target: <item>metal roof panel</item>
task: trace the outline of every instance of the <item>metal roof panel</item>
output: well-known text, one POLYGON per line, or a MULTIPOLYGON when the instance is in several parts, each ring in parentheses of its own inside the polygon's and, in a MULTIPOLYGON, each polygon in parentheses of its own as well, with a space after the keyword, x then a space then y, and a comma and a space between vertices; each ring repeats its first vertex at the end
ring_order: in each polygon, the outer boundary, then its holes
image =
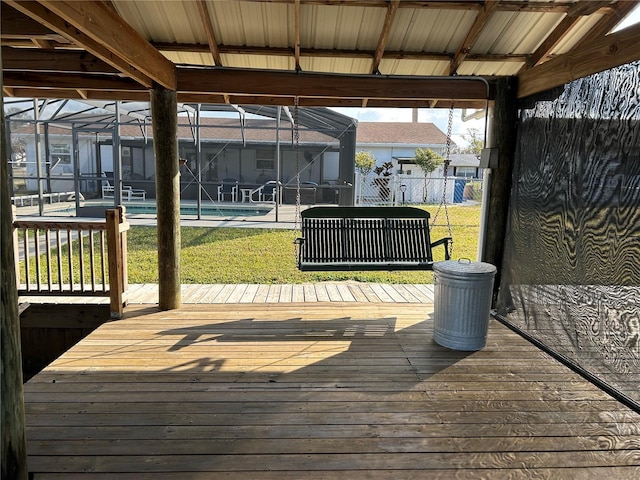
POLYGON ((183 52, 162 52, 164 56, 174 63, 184 65, 199 65, 214 66, 215 63, 211 54, 209 53, 183 52))
POLYGON ((522 62, 490 62, 468 61, 463 61, 458 70, 458 75, 479 76, 507 76, 516 75, 525 64, 522 62))
POLYGON ((150 41, 162 42, 191 43, 207 43, 206 34, 200 19, 200 15, 195 2, 166 1, 151 1, 139 2, 116 0, 112 2, 120 16, 145 38, 150 41))
POLYGON ((598 22, 602 19, 602 15, 592 15, 590 16, 581 18, 565 38, 560 42, 556 46, 551 53, 553 55, 564 54, 571 50, 589 31, 598 22))
POLYGON ((439 53, 453 53, 466 36, 466 31, 472 26, 476 16, 476 11, 452 10, 422 9, 401 8, 398 12, 389 36, 387 44, 387 50, 394 51, 405 51, 439 53), (450 27, 455 24, 457 28, 450 27))
POLYGON ((222 56, 223 64, 229 67, 263 69, 290 70, 295 69, 295 61, 293 57, 285 57, 281 56, 234 54, 226 54, 222 56))
POLYGON ((565 14, 529 12, 496 12, 489 21, 473 47, 472 53, 495 54, 531 54, 544 40, 548 34, 563 18, 565 14))
POLYGON ((252 2, 208 1, 208 4, 213 27, 218 43, 228 45, 242 45, 263 47, 267 46, 276 47, 286 47, 291 45, 294 34, 294 9, 292 5, 276 3, 252 2))
POLYGON ((383 27, 386 9, 365 7, 345 6, 338 8, 334 6, 320 5, 302 5, 300 16, 300 41, 302 47, 328 49, 350 49, 375 50, 380 33, 383 27))
POLYGON ((372 61, 368 59, 361 58, 355 59, 335 57, 302 57, 300 61, 301 68, 306 71, 332 73, 344 73, 369 74, 371 69, 372 61))
POLYGON ((379 70, 384 74, 393 75, 408 75, 429 76, 434 75, 436 76, 443 75, 448 71, 449 65, 449 61, 437 61, 398 59, 383 59, 380 64, 379 70))

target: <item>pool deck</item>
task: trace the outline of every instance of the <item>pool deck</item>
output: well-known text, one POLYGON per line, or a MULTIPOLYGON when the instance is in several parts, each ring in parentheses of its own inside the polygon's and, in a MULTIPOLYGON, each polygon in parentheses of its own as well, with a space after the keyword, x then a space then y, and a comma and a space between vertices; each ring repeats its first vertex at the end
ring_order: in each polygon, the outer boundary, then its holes
MULTIPOLYGON (((279 205, 277 210, 275 204, 263 203, 213 202, 203 202, 202 206, 210 209, 220 205, 222 210, 233 208, 241 210, 253 207, 263 208, 272 207, 266 215, 232 215, 228 214, 220 217, 206 216, 199 218, 195 215, 181 214, 181 224, 185 226, 206 227, 271 228, 294 229, 296 214, 296 205, 279 205)), ((38 206, 30 206, 16 207, 18 217, 34 216, 39 219, 55 221, 61 218, 75 218, 75 216, 68 213, 55 213, 56 209, 72 207, 75 205, 71 202, 62 202, 51 204, 46 204, 43 217, 39 216, 38 206)), ((156 214, 145 214, 127 213, 127 220, 133 225, 139 225, 156 226, 156 214)), ((133 205, 155 205, 155 198, 145 201, 125 202, 122 206, 133 205)), ((101 206, 104 200, 82 201, 84 207, 101 206)), ((195 202, 183 200, 182 205, 195 206, 195 202)), ((305 209, 312 205, 303 205, 300 209, 305 209)))

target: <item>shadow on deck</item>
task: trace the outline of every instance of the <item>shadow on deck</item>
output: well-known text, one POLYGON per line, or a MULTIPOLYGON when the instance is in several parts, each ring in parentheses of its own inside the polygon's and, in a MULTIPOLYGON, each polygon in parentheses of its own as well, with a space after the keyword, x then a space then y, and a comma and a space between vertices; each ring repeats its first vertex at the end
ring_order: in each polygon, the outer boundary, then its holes
POLYGON ((228 479, 429 478, 637 478, 640 473, 640 417, 497 322, 491 321, 487 347, 479 352, 455 352, 432 342, 431 304, 359 304, 338 302, 306 304, 189 305, 177 311, 161 312, 152 307, 129 308, 123 320, 102 325, 29 382, 25 389, 30 470, 36 479, 183 479, 224 478, 228 479))

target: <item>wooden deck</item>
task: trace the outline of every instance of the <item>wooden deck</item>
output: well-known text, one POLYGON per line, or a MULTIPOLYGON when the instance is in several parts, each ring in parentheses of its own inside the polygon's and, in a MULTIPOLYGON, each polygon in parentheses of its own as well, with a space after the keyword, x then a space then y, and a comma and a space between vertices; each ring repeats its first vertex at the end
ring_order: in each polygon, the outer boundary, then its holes
POLYGON ((129 305, 124 319, 103 325, 26 384, 29 467, 35 480, 256 479, 418 479, 459 478, 640 479, 640 417, 492 319, 487 348, 475 353, 454 352, 432 343, 431 304, 338 302, 186 305, 178 311, 161 312, 151 305, 129 305))
MULTIPOLYGON (((348 302, 369 303, 433 303, 433 284, 384 284, 353 282, 323 282, 312 284, 266 285, 238 284, 182 285, 182 302, 186 304, 251 303, 348 302)), ((130 304, 158 304, 158 284, 136 284, 130 286, 128 296, 130 304)))
MULTIPOLYGON (((313 284, 258 285, 254 284, 183 284, 181 290, 182 304, 198 304, 297 303, 335 302, 360 303, 433 303, 433 284, 385 284, 350 282, 324 282, 313 284)), ((28 303, 89 304, 109 304, 109 299, 105 297, 59 296, 48 297, 36 296, 21 296, 19 301, 28 303)), ((129 305, 145 304, 158 305, 158 284, 134 284, 129 286, 127 296, 129 305)), ((80 290, 79 285, 76 290, 80 290)))

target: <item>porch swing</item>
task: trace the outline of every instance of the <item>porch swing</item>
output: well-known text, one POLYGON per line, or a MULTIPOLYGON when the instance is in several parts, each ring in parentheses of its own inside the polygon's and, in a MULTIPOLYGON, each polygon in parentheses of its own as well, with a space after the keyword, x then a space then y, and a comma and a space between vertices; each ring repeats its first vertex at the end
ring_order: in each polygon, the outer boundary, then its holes
POLYGON ((450 107, 444 170, 443 194, 431 226, 429 212, 420 208, 403 206, 387 207, 312 207, 300 213, 300 201, 298 103, 297 97, 294 108, 294 135, 296 155, 296 234, 301 223, 301 236, 293 241, 297 246, 297 266, 300 271, 362 271, 433 270, 433 248, 443 245, 445 260, 450 260, 452 243, 451 228, 447 207, 446 194, 454 103, 450 107), (444 208, 449 236, 432 242, 430 236, 430 228, 434 225, 439 213, 444 208))

